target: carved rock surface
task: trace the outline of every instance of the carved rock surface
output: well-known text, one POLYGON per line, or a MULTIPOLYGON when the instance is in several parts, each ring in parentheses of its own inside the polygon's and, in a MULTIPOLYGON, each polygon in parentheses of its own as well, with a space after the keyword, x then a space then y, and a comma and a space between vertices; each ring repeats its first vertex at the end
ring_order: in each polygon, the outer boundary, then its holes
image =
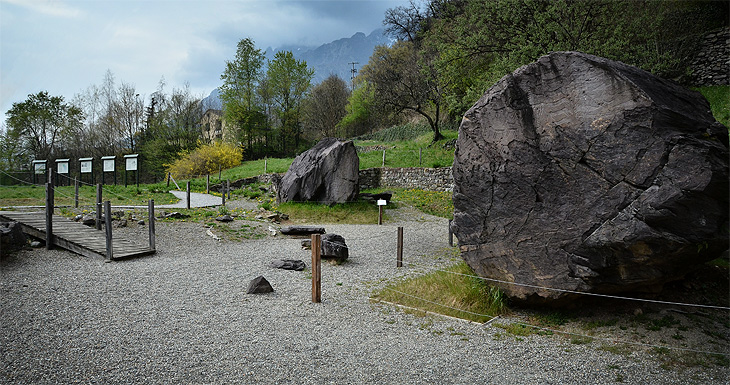
MULTIPOLYGON (((701 95, 639 69, 617 62, 576 52, 558 52, 547 55, 501 79, 465 114, 460 127, 453 170, 454 182, 454 229, 464 258, 478 275, 512 282, 584 292, 611 293, 660 289, 664 283, 681 278, 696 265, 712 259, 728 248, 728 130, 713 119, 707 102, 701 95)), ((500 287, 517 302, 562 304, 576 297, 570 293, 506 284, 500 287)))
POLYGON ((333 138, 325 138, 312 148, 296 157, 289 169, 277 186, 277 199, 280 203, 292 201, 298 202, 307 201, 329 204, 342 203, 355 200, 358 194, 359 159, 352 141, 343 141, 333 138))
POLYGON ((16 222, 0 222, 0 258, 4 257, 15 251, 22 249, 27 243, 27 239, 20 224, 16 222))

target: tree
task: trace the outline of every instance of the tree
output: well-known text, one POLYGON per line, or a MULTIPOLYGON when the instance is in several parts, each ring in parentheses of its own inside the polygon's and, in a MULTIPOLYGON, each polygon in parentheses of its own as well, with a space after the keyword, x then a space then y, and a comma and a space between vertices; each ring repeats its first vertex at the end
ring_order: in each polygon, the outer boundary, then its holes
POLYGON ((10 135, 16 137, 20 140, 22 148, 37 159, 53 159, 57 154, 57 145, 62 135, 67 131, 74 129, 82 124, 83 115, 80 109, 64 102, 64 98, 60 96, 50 96, 47 91, 42 91, 37 94, 30 94, 25 101, 13 103, 12 108, 5 114, 8 115, 6 124, 12 132, 10 135))
POLYGON ((279 121, 280 129, 281 148, 283 153, 288 153, 287 138, 294 137, 294 149, 298 150, 301 132, 300 107, 311 85, 311 81, 314 75, 314 70, 307 67, 306 61, 299 61, 295 59, 291 51, 280 51, 275 54, 275 58, 268 63, 267 76, 267 83, 274 107, 274 111, 279 121))
POLYGON ((346 82, 337 75, 331 75, 312 89, 303 106, 303 113, 304 129, 312 133, 317 140, 323 137, 331 137, 336 135, 337 125, 346 114, 346 109, 349 93, 346 82))
POLYGON ((417 113, 427 120, 433 133, 433 142, 440 140, 444 137, 440 132, 439 123, 441 116, 442 87, 431 64, 429 55, 424 50, 424 55, 419 54, 412 42, 398 41, 392 47, 382 46, 377 46, 367 65, 361 70, 361 77, 374 86, 375 100, 383 106, 396 112, 411 111, 417 113))
POLYGON ((255 48, 254 43, 249 37, 238 42, 235 61, 226 61, 226 67, 221 77, 223 84, 220 89, 220 97, 223 103, 224 117, 227 122, 236 126, 245 135, 236 135, 241 139, 245 138, 248 148, 252 147, 255 134, 263 129, 262 124, 262 113, 256 99, 256 91, 262 75, 262 69, 264 62, 264 55, 260 49, 255 48))

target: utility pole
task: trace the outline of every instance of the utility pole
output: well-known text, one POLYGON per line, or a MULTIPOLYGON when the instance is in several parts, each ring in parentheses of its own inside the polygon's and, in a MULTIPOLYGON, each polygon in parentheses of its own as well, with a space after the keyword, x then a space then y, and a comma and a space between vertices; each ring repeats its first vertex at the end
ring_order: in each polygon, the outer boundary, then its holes
POLYGON ((358 71, 355 67, 356 64, 359 64, 359 62, 351 62, 347 64, 349 64, 352 65, 352 69, 350 70, 351 74, 351 87, 354 92, 354 79, 358 71))

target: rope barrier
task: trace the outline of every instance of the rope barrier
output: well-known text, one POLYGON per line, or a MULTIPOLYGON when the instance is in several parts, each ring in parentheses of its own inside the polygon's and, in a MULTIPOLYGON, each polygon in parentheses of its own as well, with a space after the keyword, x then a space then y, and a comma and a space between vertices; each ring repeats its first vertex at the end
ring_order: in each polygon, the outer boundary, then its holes
POLYGON ((393 289, 387 287, 384 289, 391 291, 413 298, 429 303, 439 306, 447 308, 461 312, 474 315, 479 316, 490 318, 490 320, 496 318, 489 315, 473 312, 466 310, 453 307, 443 304, 435 302, 419 297, 412 295, 393 289))
POLYGON ((411 262, 403 262, 410 265, 422 267, 453 274, 463 276, 494 282, 532 288, 562 292, 573 294, 585 295, 606 298, 615 299, 636 301, 660 304, 668 305, 694 307, 715 309, 722 310, 730 310, 730 307, 710 305, 695 304, 665 301, 647 299, 626 297, 603 294, 595 293, 582 292, 564 289, 551 288, 542 286, 518 283, 466 274, 449 271, 411 262))

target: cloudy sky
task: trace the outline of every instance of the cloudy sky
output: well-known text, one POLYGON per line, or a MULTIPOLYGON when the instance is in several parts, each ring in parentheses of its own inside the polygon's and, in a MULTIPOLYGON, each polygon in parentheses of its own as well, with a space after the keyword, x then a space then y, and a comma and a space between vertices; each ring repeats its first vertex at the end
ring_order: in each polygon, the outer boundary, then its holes
POLYGON ((206 95, 220 84, 220 76, 226 60, 231 60, 235 54, 236 42, 248 36, 262 49, 290 44, 318 45, 361 32, 368 34, 381 26, 386 9, 408 4, 408 0, 209 0, 0 0, 0 118, 12 107, 12 103, 25 100, 29 94, 45 90, 52 95, 64 96, 68 101, 92 84, 101 84, 107 69, 113 73, 118 84, 122 81, 135 85, 140 94, 149 98, 163 76, 167 92, 188 82, 195 95, 206 95))

